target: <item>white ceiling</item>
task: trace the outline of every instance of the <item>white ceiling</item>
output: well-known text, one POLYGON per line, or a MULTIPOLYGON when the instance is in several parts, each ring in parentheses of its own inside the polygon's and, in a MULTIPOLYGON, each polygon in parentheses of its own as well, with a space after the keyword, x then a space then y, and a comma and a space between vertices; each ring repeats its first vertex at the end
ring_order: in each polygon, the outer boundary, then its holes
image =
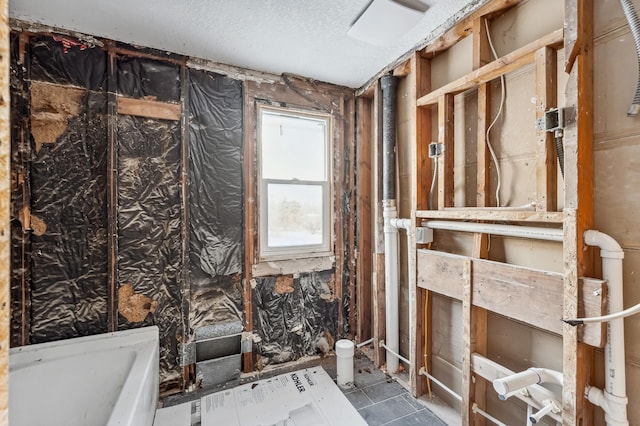
POLYGON ((368 4, 369 0, 112 0, 10 0, 10 16, 17 19, 39 23, 98 36, 256 70, 278 74, 286 72, 324 81, 356 88, 361 86, 377 73, 422 42, 446 22, 455 19, 483 0, 421 0, 430 7, 419 23, 392 46, 386 47, 374 46, 351 38, 346 34, 351 24, 368 4))

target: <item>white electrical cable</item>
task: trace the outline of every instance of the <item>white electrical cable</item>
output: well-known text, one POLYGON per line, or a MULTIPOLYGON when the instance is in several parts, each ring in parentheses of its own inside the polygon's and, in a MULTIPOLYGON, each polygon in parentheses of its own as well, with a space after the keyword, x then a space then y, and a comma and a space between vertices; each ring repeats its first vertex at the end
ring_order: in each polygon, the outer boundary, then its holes
MULTIPOLYGON (((486 134, 486 142, 496 169, 497 182, 496 193, 496 206, 500 208, 500 199, 499 194, 501 186, 501 173, 497 157, 490 140, 490 132, 493 127, 501 116, 502 114, 506 96, 505 83, 505 79, 504 75, 500 75, 501 87, 501 100, 498 112, 496 116, 487 129, 486 134)), ((485 19, 485 27, 489 45, 495 60, 499 58, 493 44, 489 29, 488 20, 485 19)))
POLYGON ((614 320, 627 317, 635 314, 640 312, 640 303, 636 305, 621 311, 603 316, 586 318, 579 318, 573 319, 563 320, 564 322, 574 326, 583 324, 608 322, 614 320))

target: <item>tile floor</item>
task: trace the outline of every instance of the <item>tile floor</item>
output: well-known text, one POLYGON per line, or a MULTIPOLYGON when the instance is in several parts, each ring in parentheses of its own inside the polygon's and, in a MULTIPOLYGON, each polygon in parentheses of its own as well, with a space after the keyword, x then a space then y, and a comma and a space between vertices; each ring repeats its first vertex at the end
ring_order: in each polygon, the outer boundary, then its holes
MULTIPOLYGON (((354 362, 354 387, 342 390, 347 398, 370 426, 410 426, 414 425, 429 426, 446 426, 446 424, 435 415, 420 402, 411 396, 407 389, 395 380, 380 370, 375 368, 370 359, 361 353, 357 353, 354 362)), ((313 359, 306 362, 297 363, 286 370, 282 369, 277 369, 264 373, 243 376, 240 380, 228 383, 224 388, 231 388, 241 384, 281 374, 289 370, 293 371, 317 365, 321 365, 335 381, 336 374, 335 357, 327 357, 320 359, 313 359)), ((218 388, 207 390, 203 389, 193 393, 165 398, 163 406, 170 406, 198 399, 204 395, 222 390, 218 388)))

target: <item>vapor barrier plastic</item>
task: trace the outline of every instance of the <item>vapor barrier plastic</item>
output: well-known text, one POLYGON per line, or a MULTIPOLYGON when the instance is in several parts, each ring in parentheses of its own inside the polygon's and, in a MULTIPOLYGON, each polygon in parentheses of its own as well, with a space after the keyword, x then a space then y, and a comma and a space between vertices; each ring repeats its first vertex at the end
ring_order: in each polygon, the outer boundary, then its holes
POLYGON ((138 98, 149 97, 159 101, 163 101, 180 102, 180 70, 179 66, 173 64, 152 60, 136 58, 123 58, 118 60, 118 72, 117 85, 119 94, 129 97, 138 98))
POLYGON ((258 345, 263 364, 282 363, 298 359, 303 356, 326 352, 331 348, 336 337, 339 302, 331 292, 331 284, 335 278, 332 270, 318 273, 302 274, 297 279, 291 276, 256 278, 257 284, 253 292, 254 330, 262 339, 258 345))
POLYGON ((120 329, 157 325, 160 330, 160 377, 163 387, 170 387, 172 383, 180 385, 181 371, 178 365, 177 336, 182 334, 181 329, 182 320, 179 276, 181 267, 181 147, 179 122, 149 119, 124 115, 118 117, 117 139, 118 143, 118 210, 117 214, 118 232, 118 316, 120 329))
MULTIPOLYGON (((65 127, 58 139, 46 140, 54 137, 60 129, 50 134, 43 132, 40 146, 35 146, 31 168, 32 200, 31 219, 32 236, 31 341, 35 343, 106 332, 107 301, 107 217, 106 213, 107 137, 106 93, 86 91, 80 98, 65 98, 63 92, 51 92, 52 98, 42 99, 32 93, 32 103, 45 108, 55 108, 48 114, 59 114, 65 118, 65 127), (52 99, 55 94, 63 98, 52 99), (78 115, 70 115, 77 109, 78 115)), ((38 116, 34 111, 32 126, 38 121, 57 120, 50 115, 38 116)))
POLYGON ((93 90, 106 90, 107 62, 106 52, 100 47, 94 47, 73 38, 64 36, 39 36, 31 38, 31 79, 60 84, 68 84, 93 90))
POLYGON ((242 172, 243 168, 242 149, 243 136, 242 127, 242 82, 204 71, 190 70, 189 111, 189 163, 188 167, 189 183, 189 256, 192 298, 191 315, 193 328, 220 322, 242 319, 243 297, 241 278, 244 251, 243 236, 243 199, 242 172))

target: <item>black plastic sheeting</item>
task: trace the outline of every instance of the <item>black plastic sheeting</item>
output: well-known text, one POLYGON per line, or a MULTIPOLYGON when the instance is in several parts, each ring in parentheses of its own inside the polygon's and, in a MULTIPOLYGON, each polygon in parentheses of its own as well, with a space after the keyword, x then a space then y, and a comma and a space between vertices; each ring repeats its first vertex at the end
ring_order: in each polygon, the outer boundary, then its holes
POLYGON ((243 189, 242 172, 243 168, 242 149, 243 143, 242 120, 242 82, 222 76, 198 70, 189 70, 189 171, 189 263, 192 299, 191 309, 192 327, 242 319, 243 299, 241 280, 244 253, 243 234, 243 189))
POLYGON ((264 365, 293 361, 303 356, 316 354, 334 346, 330 340, 337 336, 339 302, 331 293, 330 284, 334 277, 333 270, 315 273, 303 274, 293 280, 293 292, 279 294, 276 290, 276 277, 255 278, 257 284, 253 290, 254 331, 260 336, 261 340, 258 346, 264 365))
POLYGON ((180 384, 181 372, 178 363, 177 335, 181 335, 182 319, 179 275, 181 268, 181 136, 179 122, 155 120, 131 116, 119 116, 117 134, 118 146, 118 282, 120 286, 131 284, 134 292, 151 298, 156 304, 155 311, 147 314, 143 321, 131 323, 119 312, 119 329, 158 324, 160 337, 160 379, 164 386, 169 386, 172 381, 180 384))
POLYGON ((107 60, 105 52, 99 47, 92 47, 82 42, 69 37, 59 36, 40 36, 31 38, 31 79, 60 84, 67 84, 94 90, 106 90, 107 60))
POLYGON ((136 58, 123 58, 118 60, 118 68, 117 89, 119 94, 129 97, 138 98, 152 98, 157 101, 176 102, 180 102, 180 68, 176 65, 152 60, 136 58))
POLYGON ((46 231, 40 236, 33 234, 32 238, 31 341, 35 343, 106 332, 107 306, 107 213, 106 209, 107 137, 106 93, 88 91, 81 100, 80 115, 69 118, 66 130, 54 143, 43 144, 39 152, 34 155, 32 166, 32 213, 46 223, 46 231))

